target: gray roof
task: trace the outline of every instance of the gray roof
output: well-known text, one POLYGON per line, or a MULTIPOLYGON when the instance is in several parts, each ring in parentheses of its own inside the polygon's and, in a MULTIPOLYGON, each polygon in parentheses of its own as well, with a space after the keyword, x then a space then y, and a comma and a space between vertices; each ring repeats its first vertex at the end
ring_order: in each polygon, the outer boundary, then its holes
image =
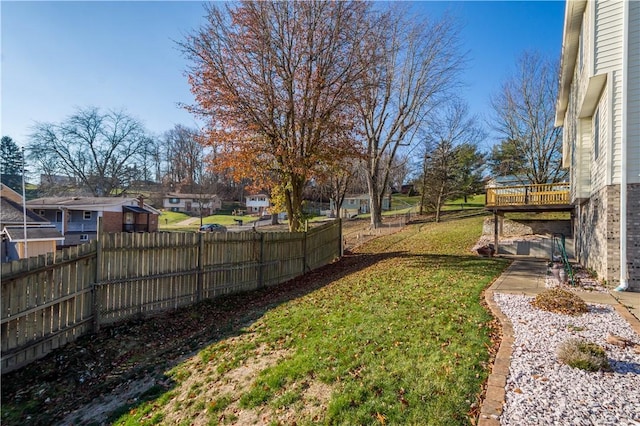
MULTIPOLYGON (((31 200, 26 203, 29 208, 36 209, 56 209, 62 207, 72 210, 86 210, 99 211, 103 208, 108 207, 138 205, 139 202, 137 198, 109 197, 45 197, 31 200)), ((160 214, 160 212, 144 202, 144 208, 154 214, 160 214)))
MULTIPOLYGON (((64 236, 54 227, 27 226, 27 240, 31 241, 38 240, 64 240, 64 236)), ((9 238, 9 240, 13 242, 18 241, 24 241, 24 227, 18 226, 6 226, 3 231, 9 238)))
MULTIPOLYGON (((23 223, 23 207, 19 204, 12 201, 4 197, 0 197, 0 223, 5 224, 19 224, 23 223)), ((26 215, 27 215, 26 222, 29 224, 45 224, 49 222, 32 211, 27 208, 26 215)))
POLYGON ((32 208, 45 207, 73 207, 75 206, 82 207, 94 205, 97 206, 113 206, 122 205, 131 202, 132 198, 110 197, 47 197, 43 198, 40 198, 28 201, 27 205, 32 208))
POLYGON ((218 198, 220 197, 216 194, 212 194, 204 193, 200 194, 190 193, 167 193, 164 198, 195 199, 210 199, 218 198))

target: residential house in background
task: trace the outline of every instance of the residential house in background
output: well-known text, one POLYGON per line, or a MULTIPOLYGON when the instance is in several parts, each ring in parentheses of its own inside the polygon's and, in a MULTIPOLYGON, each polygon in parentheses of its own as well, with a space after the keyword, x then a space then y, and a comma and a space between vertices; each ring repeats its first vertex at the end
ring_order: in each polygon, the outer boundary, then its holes
POLYGON ((169 193, 163 197, 163 208, 169 211, 197 214, 201 214, 204 216, 209 216, 222 208, 222 202, 219 196, 215 194, 195 194, 169 193))
POLYGON ((266 212, 270 206, 270 200, 267 194, 256 194, 245 196, 245 202, 248 215, 249 214, 262 214, 266 212))
POLYGON ((64 246, 76 245, 85 243, 96 238, 98 230, 98 222, 102 221, 102 232, 155 232, 158 228, 159 211, 144 203, 142 198, 83 197, 82 197, 54 197, 36 199, 27 202, 27 206, 39 215, 50 221, 65 238, 64 246))
MULTIPOLYGON (((367 194, 362 194, 358 195, 346 195, 339 209, 338 217, 353 217, 358 214, 363 214, 370 213, 371 209, 370 204, 370 196, 367 194)), ((391 207, 391 195, 385 195, 382 200, 382 205, 381 207, 382 211, 388 211, 391 207)), ((330 211, 334 212, 337 210, 332 199, 330 205, 330 211)))
POLYGON ((556 112, 556 125, 563 127, 563 163, 570 169, 571 201, 574 206, 574 228, 576 257, 581 264, 596 271, 599 277, 618 286, 618 290, 640 291, 640 1, 575 0, 566 2, 560 81, 556 112))
POLYGON ((22 200, 22 196, 3 184, 0 184, 0 235, 1 241, 0 260, 4 262, 55 252, 57 244, 62 244, 64 237, 50 222, 34 213, 31 209, 26 209, 26 218, 22 200))

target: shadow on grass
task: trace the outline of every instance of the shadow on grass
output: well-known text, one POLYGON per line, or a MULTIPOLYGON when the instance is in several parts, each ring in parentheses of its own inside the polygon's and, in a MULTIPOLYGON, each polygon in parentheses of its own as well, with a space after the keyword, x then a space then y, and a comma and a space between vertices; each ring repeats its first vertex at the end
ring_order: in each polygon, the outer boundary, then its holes
POLYGON ((497 270, 496 260, 463 255, 417 254, 399 251, 347 254, 341 260, 284 283, 253 291, 221 296, 190 306, 149 318, 142 318, 103 329, 100 333, 84 337, 15 372, 10 373, 2 377, 2 424, 49 424, 63 419, 68 413, 93 403, 105 407, 99 400, 118 399, 119 403, 92 413, 94 417, 66 417, 75 424, 89 424, 97 418, 111 423, 130 411, 140 409, 145 402, 154 400, 159 401, 176 387, 166 373, 203 349, 217 342, 242 334, 244 329, 275 307, 311 293, 347 276, 389 259, 399 259, 408 268, 459 268, 474 272, 490 265, 497 270), (125 391, 132 393, 124 397, 125 391))
MULTIPOLYGON (((284 283, 253 291, 221 296, 149 318, 140 318, 102 329, 99 333, 82 337, 24 368, 2 376, 2 424, 49 424, 53 421, 62 419, 71 412, 109 394, 116 397, 133 387, 138 387, 117 408, 112 405, 108 411, 97 412, 101 420, 113 421, 147 401, 159 398, 175 387, 166 372, 211 344, 236 336, 271 309, 321 288, 348 275, 387 259, 404 255, 397 252, 371 254, 346 254, 341 260, 284 283)), ((89 424, 94 421, 77 417, 70 417, 74 424, 89 424)))

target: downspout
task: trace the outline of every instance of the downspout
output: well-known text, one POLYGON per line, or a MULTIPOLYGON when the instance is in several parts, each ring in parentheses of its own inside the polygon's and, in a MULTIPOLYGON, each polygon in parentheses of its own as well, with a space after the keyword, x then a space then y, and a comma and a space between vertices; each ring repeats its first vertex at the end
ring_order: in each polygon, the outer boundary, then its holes
POLYGON ((620 274, 619 285, 614 291, 625 291, 629 288, 628 280, 627 257, 627 160, 627 136, 628 130, 627 126, 628 92, 628 41, 629 25, 628 21, 629 17, 629 2, 623 2, 623 56, 622 79, 622 125, 621 154, 620 206, 620 215, 619 219, 620 225, 620 251, 619 255, 620 261, 620 274))

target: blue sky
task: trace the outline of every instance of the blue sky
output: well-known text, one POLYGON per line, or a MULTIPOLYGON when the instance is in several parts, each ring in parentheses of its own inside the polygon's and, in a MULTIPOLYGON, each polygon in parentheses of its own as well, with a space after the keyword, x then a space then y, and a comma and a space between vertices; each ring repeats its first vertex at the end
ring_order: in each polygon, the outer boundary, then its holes
MULTIPOLYGON (((60 122, 72 113, 75 107, 95 106, 108 109, 123 109, 143 122, 149 132, 158 136, 178 123, 194 127, 198 125, 193 117, 177 105, 193 102, 184 72, 188 64, 175 43, 204 22, 204 9, 201 2, 127 2, 28 2, 3 0, 0 4, 1 22, 1 117, 0 134, 10 136, 20 145, 25 145, 34 122, 60 122)), ((463 26, 462 47, 469 52, 469 64, 463 75, 466 86, 460 95, 469 102, 472 113, 488 117, 490 96, 498 90, 502 81, 512 73, 514 60, 525 50, 537 50, 556 59, 561 52, 564 1, 536 1, 514 2, 498 1, 442 2, 426 1, 413 3, 411 7, 419 13, 439 16, 446 11, 459 19, 463 26)))

